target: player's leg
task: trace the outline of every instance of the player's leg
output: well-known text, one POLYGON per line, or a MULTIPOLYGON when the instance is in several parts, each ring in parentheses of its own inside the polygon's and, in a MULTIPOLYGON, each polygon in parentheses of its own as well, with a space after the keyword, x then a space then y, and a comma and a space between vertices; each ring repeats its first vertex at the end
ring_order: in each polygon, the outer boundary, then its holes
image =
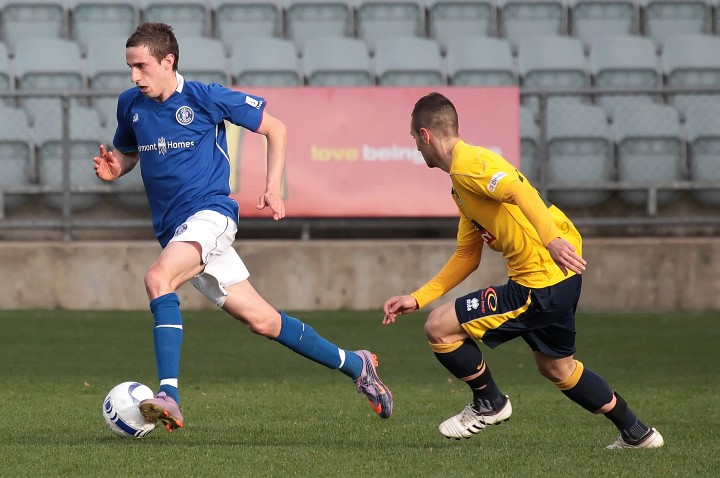
POLYGON ((272 307, 254 288, 248 280, 249 272, 229 242, 227 247, 219 247, 209 255, 206 266, 202 274, 192 279, 191 283, 218 306, 235 318, 246 324, 252 332, 276 341, 292 350, 300 355, 332 369, 337 369, 355 381, 357 391, 367 397, 376 413, 386 419, 392 414, 393 407, 392 394, 379 378, 376 371, 377 357, 365 350, 355 352, 343 349, 327 340, 315 331, 311 326, 272 307))
POLYGON ((153 338, 158 376, 160 383, 158 394, 152 399, 143 401, 140 406, 144 416, 151 421, 162 421, 169 431, 183 426, 183 417, 179 407, 178 381, 180 356, 183 332, 183 326, 178 297, 175 292, 178 287, 202 270, 200 248, 200 244, 193 242, 171 242, 162 252, 145 274, 145 283, 154 319, 153 338))
POLYGON ((252 332, 274 340, 302 356, 331 369, 336 369, 348 376, 355 382, 357 391, 367 397, 374 411, 382 418, 389 418, 393 410, 392 394, 377 375, 376 368, 378 363, 375 355, 365 350, 353 351, 343 349, 321 336, 309 325, 281 311, 277 311, 257 293, 248 280, 226 287, 227 296, 222 307, 226 312, 247 325, 252 332))
POLYGON ((604 379, 571 356, 559 358, 546 355, 540 352, 534 351, 535 359, 540 373, 556 385, 566 396, 579 405, 594 414, 602 414, 612 422, 620 432, 620 437, 608 448, 656 448, 663 445, 663 437, 654 429, 649 427, 639 420, 622 397, 610 387, 604 379))
POLYGON ((461 413, 441 423, 439 427, 441 433, 448 438, 469 438, 489 425, 501 423, 511 417, 512 409, 510 401, 498 388, 478 346, 474 339, 481 339, 485 342, 484 335, 491 329, 494 333, 491 346, 496 346, 514 337, 513 333, 497 329, 511 318, 521 315, 527 306, 528 296, 522 288, 513 283, 506 285, 479 290, 438 308, 431 313, 425 325, 425 332, 437 359, 452 374, 459 379, 466 382, 472 391, 473 399, 461 413))
POLYGON ((621 396, 614 392, 603 378, 574 359, 575 347, 575 313, 582 280, 580 276, 574 276, 554 286, 534 291, 536 306, 540 311, 534 319, 540 321, 553 320, 546 326, 529 332, 522 337, 531 346, 539 372, 558 387, 568 398, 592 413, 605 415, 617 427, 621 434, 619 440, 631 447, 658 447, 663 445, 662 437, 655 430, 648 427, 638 419, 621 396))

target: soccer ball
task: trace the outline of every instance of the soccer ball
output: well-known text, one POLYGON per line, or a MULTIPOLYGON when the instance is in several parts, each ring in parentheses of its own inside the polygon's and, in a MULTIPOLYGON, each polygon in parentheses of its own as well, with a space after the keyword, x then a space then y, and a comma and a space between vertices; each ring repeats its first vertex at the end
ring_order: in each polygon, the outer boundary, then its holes
POLYGON ((155 424, 148 421, 142 416, 139 407, 140 402, 146 399, 153 398, 153 392, 149 387, 137 382, 130 381, 121 383, 110 390, 103 402, 103 417, 110 430, 118 436, 129 438, 142 438, 148 435, 155 428, 155 424))

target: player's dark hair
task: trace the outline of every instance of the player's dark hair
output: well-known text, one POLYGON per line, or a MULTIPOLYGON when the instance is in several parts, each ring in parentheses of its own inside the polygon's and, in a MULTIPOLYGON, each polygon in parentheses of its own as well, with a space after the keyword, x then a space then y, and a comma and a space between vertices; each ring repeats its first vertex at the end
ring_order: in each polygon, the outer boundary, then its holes
POLYGON ((411 126, 414 132, 419 133, 420 128, 424 128, 447 135, 458 136, 458 114, 452 102, 445 96, 437 92, 433 92, 421 97, 416 103, 411 115, 412 119, 411 126))
POLYGON ((179 60, 179 46, 176 38, 170 25, 163 23, 158 23, 149 22, 140 24, 126 42, 126 48, 143 46, 147 46, 150 54, 154 58, 159 62, 169 54, 173 54, 175 58, 173 66, 173 71, 177 71, 179 60))

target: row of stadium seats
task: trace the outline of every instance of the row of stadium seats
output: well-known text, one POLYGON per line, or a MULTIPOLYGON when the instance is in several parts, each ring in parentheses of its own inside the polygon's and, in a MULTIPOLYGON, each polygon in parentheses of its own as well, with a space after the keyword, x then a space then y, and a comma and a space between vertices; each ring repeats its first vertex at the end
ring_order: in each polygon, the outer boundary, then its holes
MULTIPOLYGON (((584 207, 601 204, 614 193, 627 204, 640 207, 647 203, 651 185, 663 185, 657 196, 657 205, 662 206, 671 203, 679 193, 672 187, 683 181, 720 182, 720 117, 717 104, 702 103, 688 108, 683 114, 669 106, 650 102, 619 105, 610 118, 601 107, 590 104, 555 100, 548 103, 545 141, 548 153, 546 179, 550 186, 550 199, 558 205, 584 207)), ((24 109, 0 106, 0 188, 15 194, 5 194, 5 209, 9 210, 22 204, 28 197, 23 192, 41 185, 45 202, 59 210, 62 206, 62 159, 63 138, 61 109, 45 104, 43 114, 33 120, 24 109)), ((86 188, 85 194, 72 195, 71 207, 77 210, 93 206, 102 194, 92 194, 101 183, 94 175, 88 161, 96 152, 99 143, 108 143, 113 131, 102 124, 99 113, 92 108, 71 101, 69 115, 70 179, 74 191, 81 192, 86 188)), ((529 108, 521 106, 520 119, 522 170, 536 185, 540 185, 540 128, 537 118, 529 108)), ((697 201, 712 206, 720 206, 720 191, 716 186, 712 189, 689 188, 697 201)), ((134 171, 113 187, 113 191, 141 190, 138 171, 134 171)), ((145 202, 141 194, 120 194, 117 199, 132 207, 145 202)))
MULTIPOLYGON (((447 54, 443 56, 437 41, 413 37, 390 37, 378 40, 374 57, 370 55, 365 43, 357 39, 341 37, 319 37, 308 41, 299 56, 291 40, 265 37, 251 37, 239 40, 228 57, 219 41, 201 37, 182 37, 179 69, 188 79, 225 84, 256 86, 363 86, 374 85, 397 86, 426 85, 495 86, 520 85, 526 88, 634 88, 720 86, 720 37, 709 35, 680 35, 667 38, 659 55, 648 38, 626 35, 606 35, 595 39, 586 54, 578 38, 557 36, 538 36, 520 40, 515 56, 508 41, 496 38, 468 37, 456 38, 448 44, 447 54)), ((4 45, 0 42, 0 90, 28 91, 42 89, 61 91, 112 89, 122 90, 131 86, 128 69, 123 60, 125 37, 107 37, 91 43, 85 58, 76 43, 68 40, 46 38, 26 39, 17 44, 14 56, 10 57, 4 45)))
POLYGON ((318 36, 343 36, 361 38, 373 52, 377 40, 392 35, 427 37, 435 39, 444 50, 452 38, 460 36, 493 36, 507 38, 514 46, 524 37, 538 35, 567 35, 577 37, 588 45, 596 36, 610 33, 645 35, 660 45, 668 36, 689 33, 720 33, 720 0, 377 0, 52 0, 0 0, 0 34, 12 53, 17 42, 25 38, 51 37, 75 40, 85 52, 95 40, 109 35, 127 37, 140 21, 162 21, 172 24, 180 37, 201 36, 219 39, 228 50, 242 37, 251 36, 290 38, 301 50, 308 39, 318 36))
MULTIPOLYGON (((609 123, 606 111, 596 105, 550 100, 547 111, 547 126, 545 140, 548 149, 547 180, 551 185, 550 199, 560 205, 571 206, 592 206, 604 202, 615 189, 625 203, 637 206, 647 205, 648 191, 631 190, 639 184, 676 184, 681 181, 720 182, 720 120, 718 104, 698 103, 690 107, 682 114, 670 106, 654 103, 626 103, 616 107, 609 123)), ((539 184, 541 172, 539 159, 540 135, 538 122, 530 109, 521 106, 520 118, 522 163, 524 172, 535 184, 539 184)), ((720 206, 720 190, 695 189, 692 194, 699 202, 720 206)), ((657 192, 657 206, 667 205, 677 196, 677 192, 669 188, 657 192)))

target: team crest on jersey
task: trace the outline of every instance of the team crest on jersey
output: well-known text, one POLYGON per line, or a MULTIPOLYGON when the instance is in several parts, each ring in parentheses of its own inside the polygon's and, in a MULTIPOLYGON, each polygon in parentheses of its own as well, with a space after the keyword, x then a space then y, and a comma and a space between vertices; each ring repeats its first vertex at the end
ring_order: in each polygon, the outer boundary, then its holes
POLYGON ((139 120, 139 115, 137 112, 133 114, 132 121, 133 123, 137 123, 139 120))
POLYGON ((179 124, 183 125, 187 125, 191 123, 194 119, 194 111, 190 107, 186 106, 181 106, 176 112, 176 119, 179 124))
POLYGON ((186 223, 184 223, 182 224, 176 228, 174 235, 174 236, 178 236, 182 234, 186 231, 188 227, 186 223))

